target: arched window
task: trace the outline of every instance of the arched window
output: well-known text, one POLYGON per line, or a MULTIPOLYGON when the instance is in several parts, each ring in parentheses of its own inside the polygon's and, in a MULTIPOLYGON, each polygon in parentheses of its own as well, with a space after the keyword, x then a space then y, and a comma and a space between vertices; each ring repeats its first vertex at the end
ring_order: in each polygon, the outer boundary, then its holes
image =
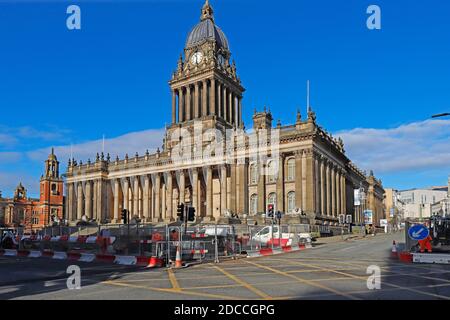
POLYGON ((275 171, 276 162, 272 160, 273 161, 269 161, 267 165, 267 179, 269 183, 272 183, 276 181, 276 169, 275 171))
POLYGON ((287 212, 290 213, 294 211, 295 207, 295 192, 293 191, 289 192, 288 191, 287 198, 287 212))
POLYGON ((253 164, 250 165, 250 184, 256 184, 257 182, 258 175, 257 174, 257 165, 253 163, 253 164))
POLYGON ((250 198, 250 204, 249 208, 250 210, 250 214, 255 215, 257 212, 257 194, 252 194, 250 198))
POLYGON ((275 212, 277 210, 276 199, 276 193, 270 193, 268 196, 267 204, 269 205, 272 204, 275 212))
POLYGON ((291 181, 295 180, 295 159, 292 158, 287 161, 287 170, 286 179, 287 181, 291 181))

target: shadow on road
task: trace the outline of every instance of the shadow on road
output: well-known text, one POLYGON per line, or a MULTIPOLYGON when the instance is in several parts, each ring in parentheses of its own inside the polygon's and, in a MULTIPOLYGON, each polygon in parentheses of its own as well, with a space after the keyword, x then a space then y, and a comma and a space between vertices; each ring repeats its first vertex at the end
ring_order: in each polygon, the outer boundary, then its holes
MULTIPOLYGON (((67 269, 71 264, 80 267, 81 275, 81 287, 84 288, 104 281, 123 278, 123 274, 146 270, 144 267, 134 266, 126 266, 103 263, 89 263, 74 261, 61 261, 43 258, 24 258, 2 257, 0 260, 0 299, 4 300, 18 298, 33 299, 34 295, 45 294, 65 290, 69 291, 67 284, 68 279, 73 273, 67 273, 67 269)), ((70 283, 75 283, 71 280, 70 283)), ((49 299, 45 297, 42 299, 49 299)), ((100 299, 100 297, 95 298, 100 299)))

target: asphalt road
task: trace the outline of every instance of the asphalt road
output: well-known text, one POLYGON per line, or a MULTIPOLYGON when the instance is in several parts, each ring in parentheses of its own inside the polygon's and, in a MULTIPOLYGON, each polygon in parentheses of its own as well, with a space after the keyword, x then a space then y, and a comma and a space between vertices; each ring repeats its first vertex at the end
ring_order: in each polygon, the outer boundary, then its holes
POLYGON ((406 264, 389 258, 392 240, 401 240, 404 236, 399 233, 394 235, 381 235, 360 239, 320 244, 308 250, 272 256, 255 258, 247 258, 215 264, 209 263, 176 270, 158 269, 149 270, 134 266, 121 266, 98 263, 76 263, 81 269, 81 289, 69 290, 66 285, 67 277, 66 270, 73 262, 40 258, 36 259, 22 258, 0 257, 0 299, 165 299, 228 299, 232 300, 251 299, 348 299, 352 300, 369 299, 450 299, 450 265, 428 265, 406 264), (367 283, 369 266, 375 266, 380 268, 381 289, 368 290, 367 283))

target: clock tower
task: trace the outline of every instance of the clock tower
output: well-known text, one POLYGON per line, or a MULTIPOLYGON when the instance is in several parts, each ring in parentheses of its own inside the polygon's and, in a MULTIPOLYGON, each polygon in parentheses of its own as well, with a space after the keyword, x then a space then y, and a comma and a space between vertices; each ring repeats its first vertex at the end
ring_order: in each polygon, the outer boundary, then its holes
POLYGON ((191 128, 195 120, 202 121, 203 129, 215 128, 222 130, 236 128, 243 128, 242 115, 242 96, 245 91, 237 74, 234 61, 231 62, 231 54, 228 41, 224 33, 215 23, 212 7, 207 0, 201 10, 200 22, 192 29, 187 38, 184 49, 184 54, 180 55, 177 67, 169 83, 172 95, 172 124, 168 129, 169 133, 179 128, 191 128))

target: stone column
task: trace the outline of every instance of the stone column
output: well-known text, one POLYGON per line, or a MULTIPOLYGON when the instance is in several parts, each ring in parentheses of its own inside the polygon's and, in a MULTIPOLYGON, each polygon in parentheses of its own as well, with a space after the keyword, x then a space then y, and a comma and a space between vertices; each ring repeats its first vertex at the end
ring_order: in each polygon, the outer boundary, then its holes
POLYGON ((218 81, 217 88, 217 106, 218 116, 223 118, 223 114, 222 107, 223 109, 222 102, 222 84, 219 82, 218 81))
POLYGON ((101 222, 102 221, 106 218, 105 210, 106 208, 106 204, 104 200, 104 196, 103 192, 105 191, 104 187, 104 183, 102 179, 98 179, 97 190, 97 210, 98 212, 97 217, 97 221, 101 222))
POLYGON ((119 208, 120 190, 120 184, 119 179, 115 179, 114 182, 114 207, 113 211, 114 217, 114 223, 118 223, 119 221, 119 213, 120 209, 119 208))
POLYGON ((238 128, 239 126, 239 105, 238 100, 239 102, 239 98, 235 93, 233 97, 234 109, 234 122, 236 127, 238 128))
POLYGON ((174 88, 172 91, 172 124, 175 124, 176 122, 176 104, 177 96, 176 91, 174 88))
POLYGON ((221 215, 224 215, 225 211, 227 208, 227 168, 225 163, 224 165, 222 165, 220 169, 221 171, 221 215))
POLYGON ((85 186, 85 204, 84 206, 85 210, 85 214, 87 218, 92 219, 92 196, 91 181, 86 181, 85 186))
POLYGON ((258 163, 257 171, 258 173, 257 195, 258 202, 257 205, 257 211, 260 212, 266 212, 266 206, 265 208, 266 202, 265 181, 265 170, 266 166, 262 163, 258 163))
POLYGON ((183 169, 180 172, 180 176, 179 181, 180 185, 179 186, 179 203, 185 203, 185 173, 183 169))
POLYGON ((227 88, 224 84, 222 87, 222 93, 223 115, 223 119, 226 121, 228 121, 228 113, 227 92, 227 88))
POLYGON ((186 108, 185 106, 186 112, 186 120, 191 120, 191 89, 189 84, 186 88, 186 104, 185 102, 186 108))
POLYGON ((284 155, 280 154, 278 161, 278 172, 276 183, 277 206, 277 210, 284 212, 285 210, 285 200, 284 179, 284 155))
POLYGON ((346 199, 346 183, 345 172, 342 172, 341 179, 341 213, 343 214, 347 214, 346 199))
POLYGON ((163 221, 167 221, 167 212, 166 197, 167 193, 166 186, 167 188, 166 181, 162 181, 164 182, 161 185, 162 192, 161 193, 161 213, 162 219, 163 221))
POLYGON ((238 112, 239 110, 238 115, 238 127, 240 127, 242 123, 242 97, 238 97, 238 112))
POLYGON ((213 174, 211 166, 208 166, 207 170, 206 197, 206 216, 210 218, 209 219, 210 221, 214 221, 213 212, 213 202, 212 204, 213 196, 213 185, 212 174, 213 174))
POLYGON ((185 102, 183 88, 180 88, 179 91, 179 122, 181 122, 185 121, 185 102))
POLYGON ((328 159, 326 162, 326 210, 327 216, 332 216, 331 207, 331 178, 330 167, 331 165, 328 159))
POLYGON ((150 186, 150 179, 148 175, 145 175, 144 177, 143 196, 143 214, 144 218, 148 223, 150 220, 150 191, 151 193, 150 186))
POLYGON ((123 209, 125 209, 129 210, 129 183, 128 178, 125 178, 125 180, 123 186, 123 209))
POLYGON ((211 115, 215 115, 216 113, 216 102, 215 104, 216 98, 216 90, 215 79, 213 78, 211 79, 210 94, 209 92, 210 100, 210 113, 211 115))
POLYGON ((322 215, 326 215, 326 179, 324 161, 326 160, 322 157, 321 156, 320 163, 320 181, 321 197, 320 196, 321 203, 321 207, 320 205, 322 215))
POLYGON ((335 181, 336 183, 335 174, 335 167, 333 163, 331 166, 330 180, 331 178, 331 212, 333 217, 336 217, 336 186, 335 181))
POLYGON ((161 198, 160 199, 161 187, 160 173, 156 173, 155 182, 155 216, 156 222, 160 222, 164 219, 162 219, 162 214, 160 202, 161 198))
POLYGON ((202 83, 202 116, 206 116, 208 114, 207 105, 207 91, 208 93, 207 84, 207 80, 203 80, 202 83))
POLYGON ((249 168, 248 159, 239 159, 237 164, 238 172, 237 176, 238 180, 238 213, 249 213, 248 207, 249 203, 248 187, 249 181, 248 172, 249 168))
POLYGON ((236 173, 237 175, 236 168, 236 161, 232 159, 232 163, 229 165, 230 169, 230 178, 229 193, 227 201, 229 202, 229 208, 232 212, 236 213, 236 188, 237 182, 236 173))
POLYGON ((339 216, 341 213, 341 173, 339 168, 336 170, 336 214, 339 216))
POLYGON ((199 199, 198 194, 198 169, 196 168, 192 168, 192 177, 193 181, 191 182, 192 184, 192 205, 196 210, 197 215, 199 215, 199 208, 198 203, 199 199))
POLYGON ((321 214, 321 189, 320 170, 320 164, 319 155, 315 155, 314 159, 315 161, 315 167, 314 165, 315 171, 315 212, 321 214))
POLYGON ((77 219, 75 219, 73 210, 74 206, 74 185, 75 184, 71 183, 67 185, 68 190, 67 209, 67 215, 66 219, 70 221, 74 221, 77 219))
POLYGON ((94 180, 93 184, 93 188, 92 192, 93 196, 93 219, 96 220, 97 220, 98 216, 98 180, 94 180))
POLYGON ((229 89, 228 96, 228 108, 229 116, 228 114, 229 122, 232 123, 233 123, 233 92, 230 90, 229 89))
POLYGON ((200 83, 196 82, 194 88, 194 114, 195 118, 199 118, 200 114, 199 105, 199 84, 200 83))
POLYGON ((295 153, 295 193, 296 191, 295 197, 296 207, 302 209, 303 211, 303 191, 302 184, 303 186, 302 179, 302 151, 298 151, 296 152, 295 153))
POLYGON ((81 220, 83 213, 83 196, 82 183, 80 182, 78 182, 77 189, 77 220, 81 220))
POLYGON ((133 196, 133 212, 132 214, 136 216, 139 216, 139 177, 137 176, 135 177, 134 177, 133 196))
POLYGON ((173 214, 173 179, 172 172, 168 172, 167 177, 167 199, 166 203, 167 211, 167 217, 169 221, 173 221, 175 220, 173 214))

